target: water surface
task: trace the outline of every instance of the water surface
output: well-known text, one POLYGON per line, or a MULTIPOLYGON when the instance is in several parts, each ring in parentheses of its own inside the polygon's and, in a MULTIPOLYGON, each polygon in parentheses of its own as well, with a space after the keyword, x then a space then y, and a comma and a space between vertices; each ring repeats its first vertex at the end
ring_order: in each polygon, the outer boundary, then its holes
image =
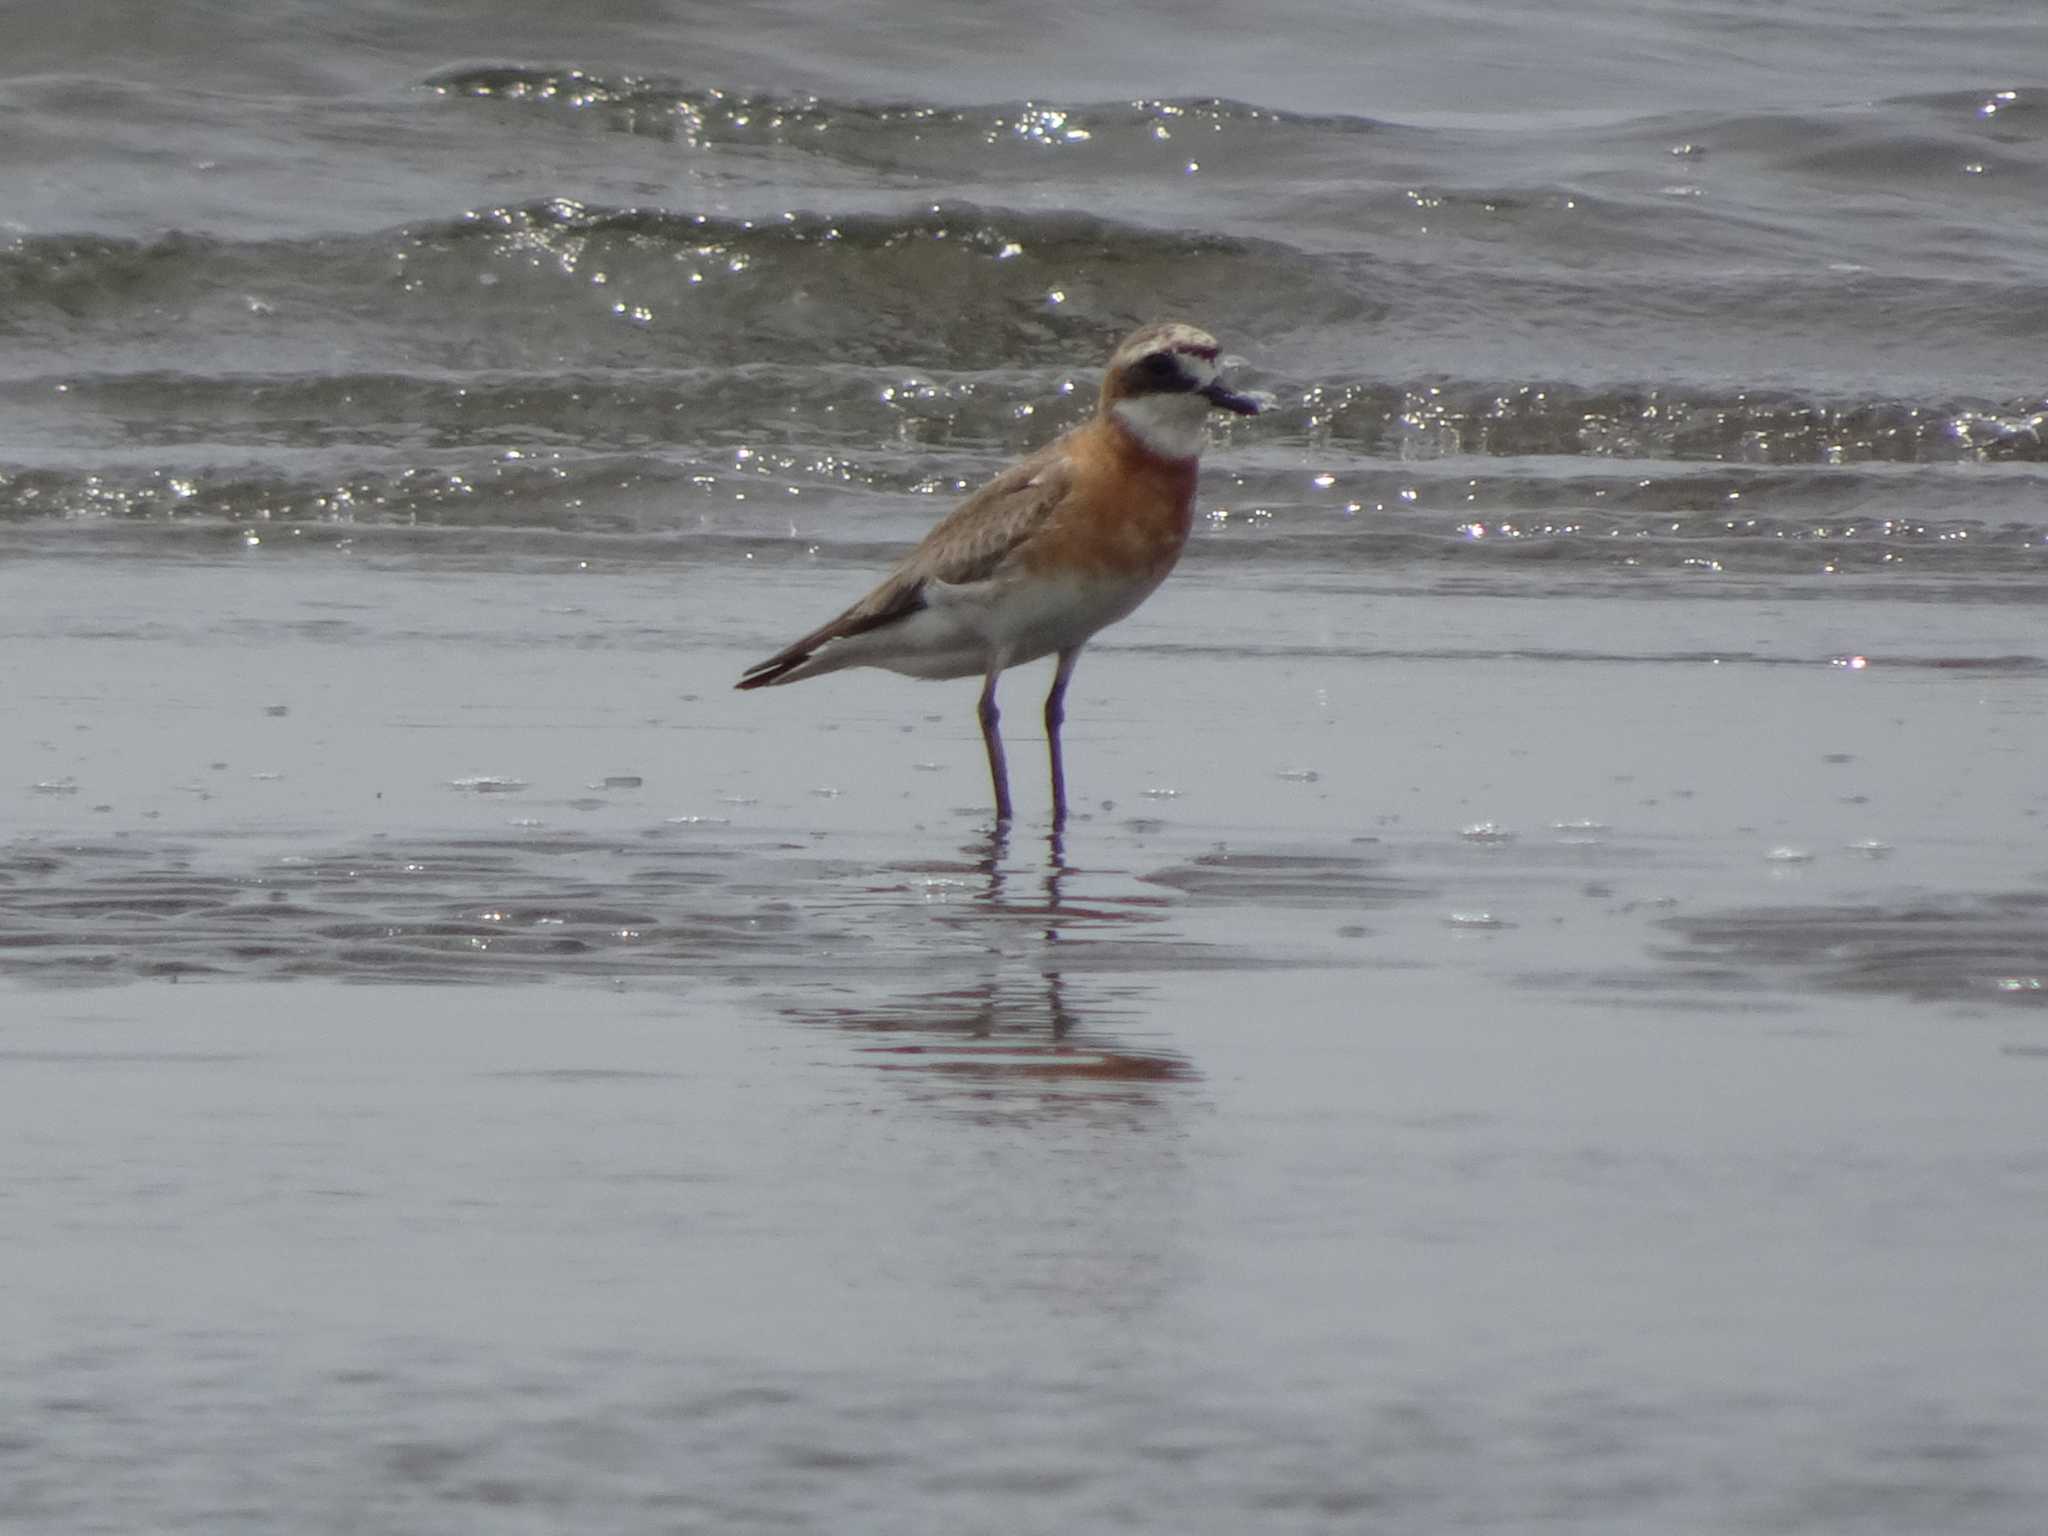
POLYGON ((11 1261, 0 1269, 0 1514, 36 1531, 774 1530, 1473 1530, 2034 1532, 2048 1486, 2037 1286, 2048 1230, 2038 1108, 2048 979, 2044 447, 2042 91, 2034 11, 1575 5, 1128 9, 359 4, 247 14, 179 3, 24 17, 10 32, 0 285, 0 1129, 11 1261), (1183 569, 1081 663, 1067 725, 1076 820, 1048 837, 1032 668, 1005 681, 1021 821, 993 836, 969 691, 868 674, 742 697, 737 673, 858 593, 961 492, 1085 412, 1107 346, 1164 313, 1214 329, 1273 409, 1218 428, 1183 569))

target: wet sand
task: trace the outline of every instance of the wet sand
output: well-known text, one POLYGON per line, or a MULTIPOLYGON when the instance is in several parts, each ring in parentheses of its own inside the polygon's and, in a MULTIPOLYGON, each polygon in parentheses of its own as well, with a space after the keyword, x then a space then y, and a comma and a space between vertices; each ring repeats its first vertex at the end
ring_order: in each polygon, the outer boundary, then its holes
POLYGON ((861 584, 857 570, 764 547, 759 561, 414 560, 389 547, 18 557, 0 565, 0 627, 14 663, 0 778, 12 828, 0 862, 0 1141, 12 1169, 0 1511, 31 1528, 427 1530, 457 1514, 537 1529, 1525 1529, 1551 1511, 1581 1530, 2028 1530, 2047 1492, 2037 1274, 2048 1223, 2040 1126, 2048 915, 2038 748, 2048 693, 2024 606, 1787 601, 1646 585, 1640 597, 1361 582, 1192 561, 1155 601, 1087 654, 1070 698, 1069 773, 1082 813, 1057 848, 1045 836, 1036 668, 1005 686, 1021 824, 992 839, 970 689, 863 674, 738 696, 738 670, 861 584))

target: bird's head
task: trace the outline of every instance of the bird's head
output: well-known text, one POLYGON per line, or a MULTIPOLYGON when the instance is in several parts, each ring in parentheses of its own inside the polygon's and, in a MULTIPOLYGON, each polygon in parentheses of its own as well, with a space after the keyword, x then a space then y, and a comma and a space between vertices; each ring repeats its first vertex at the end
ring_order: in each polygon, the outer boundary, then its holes
POLYGON ((1198 457, 1205 438, 1207 412, 1218 408, 1242 415, 1258 414, 1260 407, 1254 399, 1226 388, 1221 378, 1218 343, 1210 334, 1182 322, 1163 322, 1143 327, 1127 338, 1111 357, 1102 383, 1100 409, 1118 420, 1151 451, 1169 459, 1198 457))

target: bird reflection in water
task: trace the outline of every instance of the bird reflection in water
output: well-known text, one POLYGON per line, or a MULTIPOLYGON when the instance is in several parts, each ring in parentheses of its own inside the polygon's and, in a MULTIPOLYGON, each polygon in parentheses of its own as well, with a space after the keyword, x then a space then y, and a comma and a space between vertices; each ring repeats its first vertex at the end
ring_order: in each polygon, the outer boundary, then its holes
POLYGON ((874 1037, 859 1049, 882 1071, 922 1074, 944 1083, 948 1098, 965 1093, 983 1113, 1087 1113, 1151 1102, 1162 1084, 1193 1080, 1199 1075, 1179 1052, 1135 1047, 1117 1038, 1116 1022, 1141 1017, 1148 984, 1140 970, 1157 968, 1158 955, 1128 931, 1159 920, 1159 901, 1149 895, 1075 902, 1067 887, 1081 872, 1068 864, 1060 832, 1049 836, 1043 866, 1013 866, 1007 830, 1002 825, 964 850, 964 860, 912 870, 927 879, 970 884, 974 896, 927 909, 943 927, 980 937, 981 974, 959 985, 868 1003, 801 1010, 804 1016, 874 1037))

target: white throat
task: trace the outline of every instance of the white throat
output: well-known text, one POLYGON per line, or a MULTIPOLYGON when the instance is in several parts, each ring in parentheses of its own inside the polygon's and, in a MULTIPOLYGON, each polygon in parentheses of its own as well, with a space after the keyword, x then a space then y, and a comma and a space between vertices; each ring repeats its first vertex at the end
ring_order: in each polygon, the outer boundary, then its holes
POLYGON ((1169 460, 1197 459, 1206 443, 1209 402, 1196 393, 1160 393, 1135 396, 1118 401, 1111 411, 1150 452, 1169 460))

